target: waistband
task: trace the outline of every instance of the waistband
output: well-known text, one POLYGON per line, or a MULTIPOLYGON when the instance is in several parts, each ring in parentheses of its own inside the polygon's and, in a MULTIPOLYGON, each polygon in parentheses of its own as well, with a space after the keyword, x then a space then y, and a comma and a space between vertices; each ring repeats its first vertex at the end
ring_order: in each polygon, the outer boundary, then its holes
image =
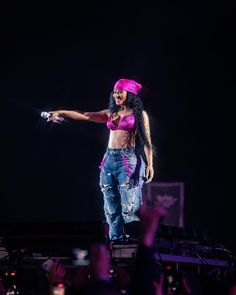
POLYGON ((131 152, 135 153, 136 149, 135 151, 135 147, 130 147, 128 148, 107 148, 107 153, 110 154, 118 154, 133 153, 131 152))

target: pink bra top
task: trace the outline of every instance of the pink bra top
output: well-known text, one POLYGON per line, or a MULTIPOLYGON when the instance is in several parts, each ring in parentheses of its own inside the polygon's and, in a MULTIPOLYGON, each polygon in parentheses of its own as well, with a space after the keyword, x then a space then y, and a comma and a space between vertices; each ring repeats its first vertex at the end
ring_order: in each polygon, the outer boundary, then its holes
POLYGON ((112 130, 118 130, 133 131, 135 128, 135 118, 133 114, 134 113, 127 115, 121 118, 117 126, 114 124, 111 117, 107 120, 106 124, 109 129, 112 130))

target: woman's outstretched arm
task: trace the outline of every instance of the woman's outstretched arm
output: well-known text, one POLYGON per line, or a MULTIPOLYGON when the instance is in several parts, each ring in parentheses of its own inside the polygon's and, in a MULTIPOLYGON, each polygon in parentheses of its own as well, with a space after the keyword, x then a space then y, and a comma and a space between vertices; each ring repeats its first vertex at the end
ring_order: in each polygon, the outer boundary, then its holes
POLYGON ((78 120, 90 121, 98 123, 106 123, 109 116, 109 111, 110 110, 106 109, 98 112, 88 112, 68 110, 61 110, 53 111, 49 112, 51 116, 48 121, 53 121, 53 117, 63 117, 71 119, 78 120))

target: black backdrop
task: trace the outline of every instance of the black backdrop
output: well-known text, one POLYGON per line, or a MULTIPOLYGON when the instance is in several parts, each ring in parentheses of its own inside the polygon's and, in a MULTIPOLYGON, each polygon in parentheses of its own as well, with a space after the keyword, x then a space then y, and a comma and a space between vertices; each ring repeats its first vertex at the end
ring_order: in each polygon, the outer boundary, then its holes
MULTIPOLYGON (((5 9, 6 21, 3 46, 5 50, 3 55, 8 98, 8 112, 3 111, 3 141, 6 145, 3 154, 3 174, 4 182, 0 218, 0 222, 27 221, 101 220, 103 216, 101 195, 98 184, 99 172, 98 167, 105 151, 108 138, 108 131, 104 125, 81 122, 69 122, 63 125, 47 124, 40 116, 41 111, 53 110, 62 108, 95 111, 107 108, 109 94, 116 80, 123 77, 134 79, 142 83, 152 91, 144 101, 145 107, 150 117, 153 141, 157 148, 158 155, 155 161, 155 181, 180 181, 185 183, 185 224, 189 227, 203 227, 213 238, 229 247, 234 247, 228 228, 232 225, 229 219, 230 198, 225 192, 224 173, 228 156, 226 147, 222 90, 223 77, 231 74, 224 64, 223 48, 222 9, 207 2, 175 1, 171 2, 163 1, 153 6, 147 3, 139 4, 115 3, 95 5, 91 3, 86 8, 57 3, 51 6, 23 6, 19 3, 5 9)), ((232 9, 228 8, 227 15, 229 20, 232 9)))

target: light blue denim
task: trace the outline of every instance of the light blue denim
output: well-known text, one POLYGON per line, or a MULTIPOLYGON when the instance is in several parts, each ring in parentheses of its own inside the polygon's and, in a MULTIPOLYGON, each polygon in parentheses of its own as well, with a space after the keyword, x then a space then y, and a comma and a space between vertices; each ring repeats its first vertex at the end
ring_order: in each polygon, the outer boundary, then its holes
POLYGON ((123 238, 125 236, 124 227, 124 223, 128 223, 134 221, 138 221, 139 219, 136 213, 142 203, 142 190, 145 174, 145 164, 141 156, 136 152, 134 148, 118 149, 110 149, 108 148, 105 154, 102 162, 100 166, 101 171, 100 174, 100 185, 104 200, 104 212, 109 228, 109 238, 112 240, 123 238))

